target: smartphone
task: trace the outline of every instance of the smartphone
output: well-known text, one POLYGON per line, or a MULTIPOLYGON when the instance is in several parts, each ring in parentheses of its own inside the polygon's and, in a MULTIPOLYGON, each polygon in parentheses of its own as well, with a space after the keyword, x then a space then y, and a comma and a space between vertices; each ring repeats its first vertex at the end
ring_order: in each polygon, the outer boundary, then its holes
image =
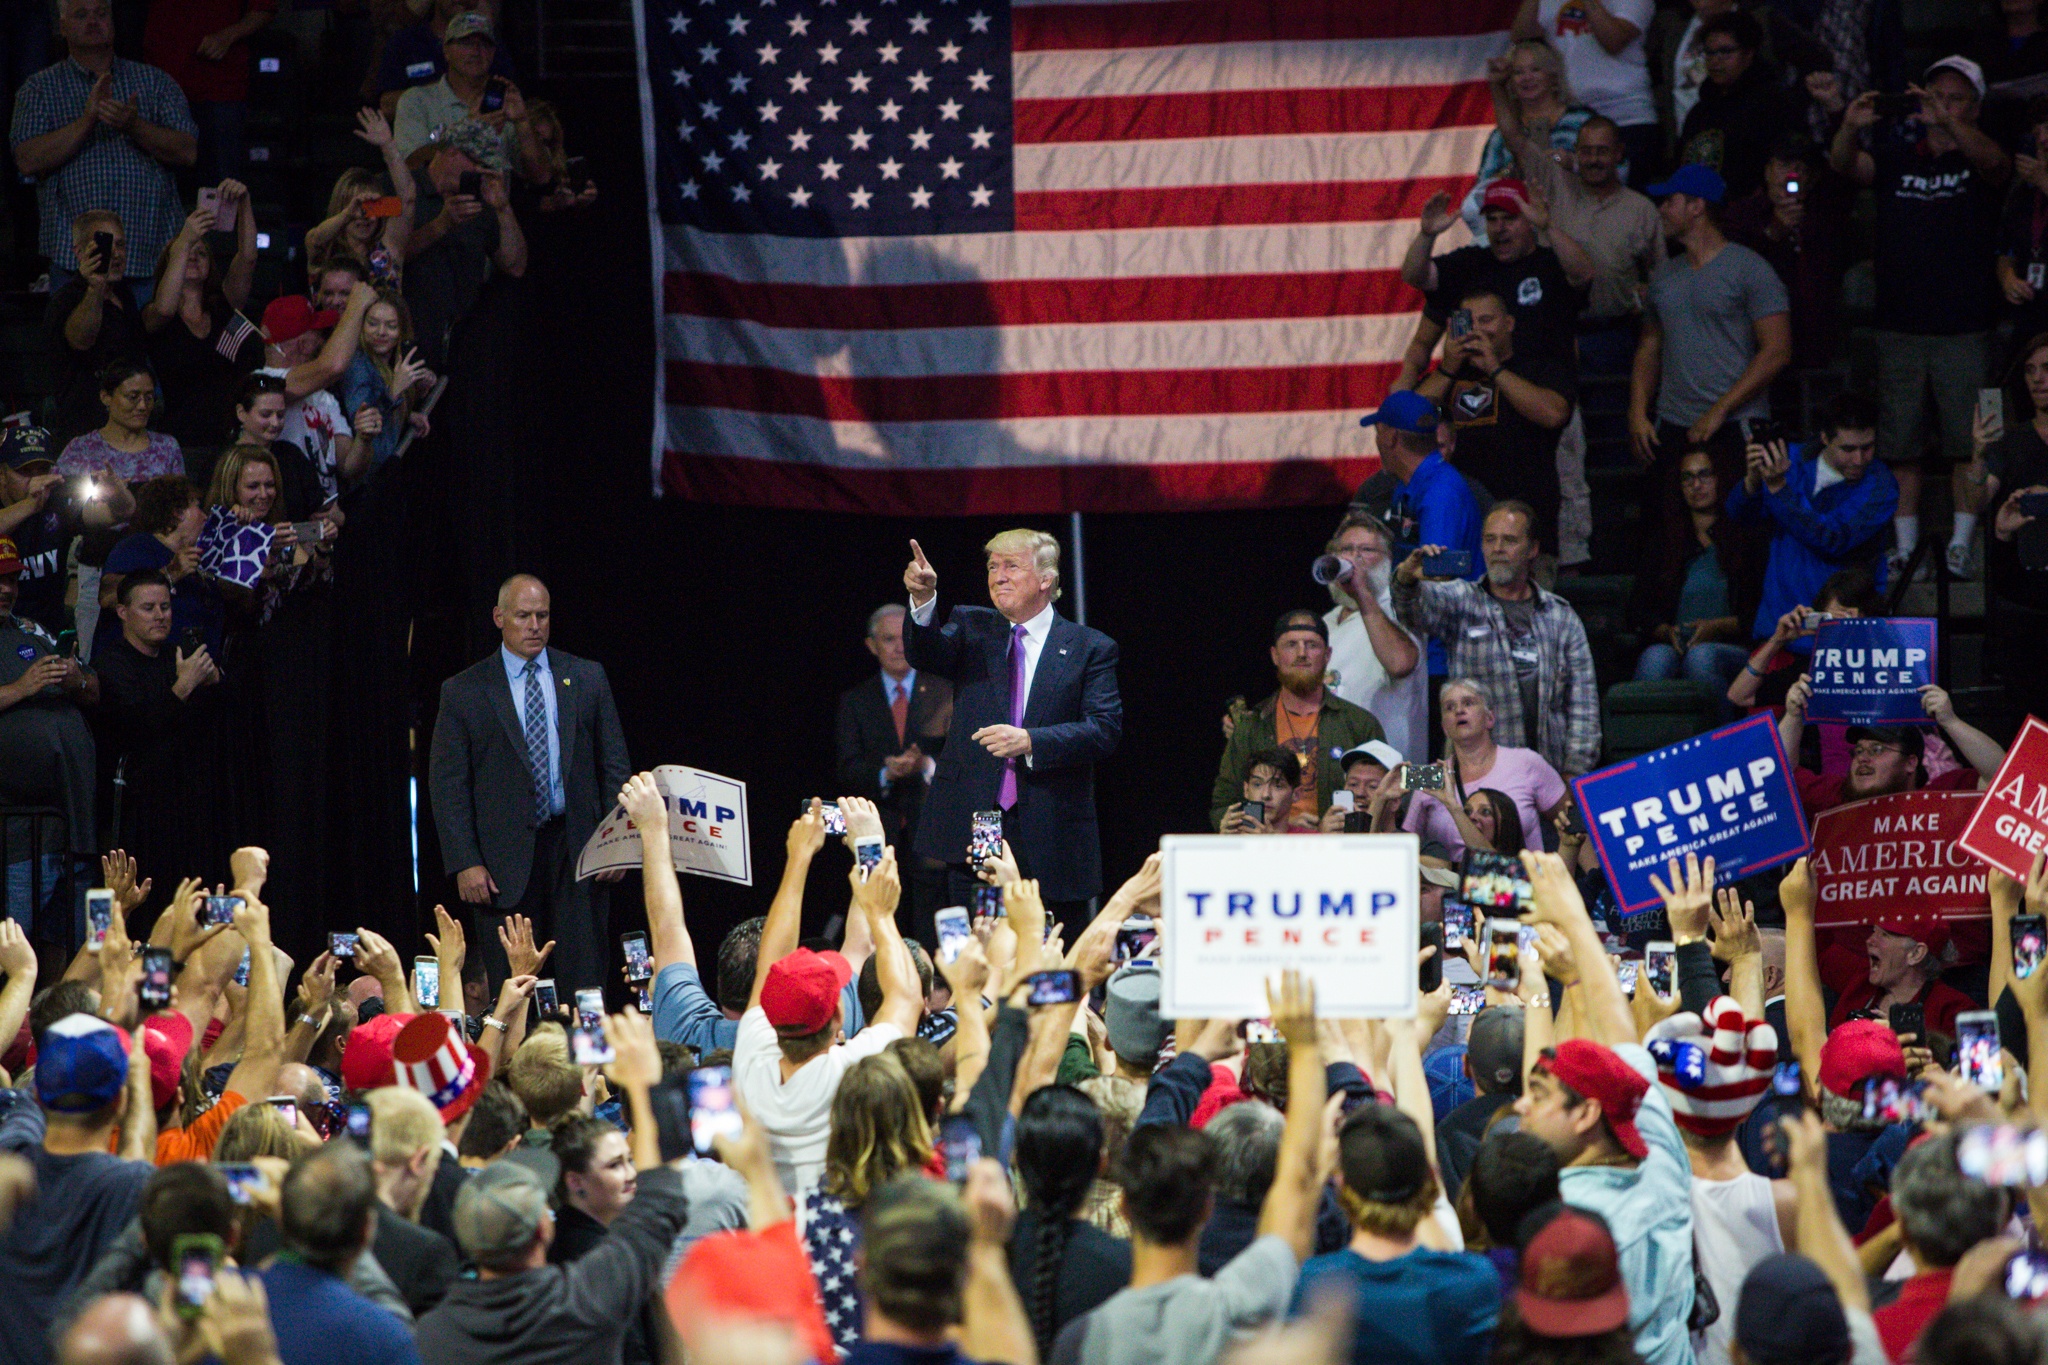
POLYGON ((555 980, 550 978, 537 981, 535 999, 537 1005, 544 1017, 552 1018, 559 1009, 559 1001, 556 988, 555 980))
POLYGON ((2019 511, 2026 515, 2035 517, 2048 515, 2048 492, 2017 493, 2013 499, 2019 511))
POLYGON ((1502 910, 1513 911, 1530 903, 1534 894, 1522 864, 1517 857, 1482 850, 1469 850, 1464 858, 1459 897, 1472 906, 1489 911, 1502 910))
POLYGON ((1285 1041, 1269 1018, 1240 1021, 1239 1032, 1247 1043, 1280 1043, 1285 1041))
POLYGON ((243 903, 240 897, 228 895, 208 895, 203 898, 198 915, 198 923, 201 928, 232 924, 235 910, 243 903))
POLYGON ((1802 628, 1808 632, 1815 632, 1831 618, 1827 613, 1817 610, 1808 610, 1802 618, 1802 628))
POLYGON ((114 898, 113 890, 105 888, 94 888, 86 891, 86 906, 88 921, 88 951, 99 952, 111 927, 114 898))
POLYGON ((1561 824, 1560 833, 1565 836, 1584 837, 1585 827, 1576 797, 1568 793, 1561 816, 1561 824))
POLYGON ((1353 812, 1356 808, 1355 798, 1352 792, 1341 788, 1332 792, 1330 802, 1331 808, 1348 812, 1353 812))
POLYGON ((1455 1015, 1474 1015, 1484 1007, 1484 987, 1477 984, 1454 986, 1450 1014, 1455 1015))
POLYGON ((457 194, 481 200, 483 177, 479 170, 460 173, 457 194))
POLYGON ((938 944, 938 960, 943 963, 950 963, 956 960, 973 933, 966 908, 954 906, 941 909, 934 913, 934 923, 938 944))
POLYGON ((1773 418, 1765 417, 1752 417, 1743 421, 1746 444, 1766 446, 1785 438, 1786 432, 1782 425, 1773 418))
POLYGON ((1244 801, 1241 806, 1242 815, 1246 821, 1256 824, 1263 824, 1265 817, 1265 803, 1260 801, 1244 801))
POLYGON ((1891 1077, 1869 1077, 1862 1082, 1862 1110, 1864 1119, 1888 1124, 1921 1122, 1927 1115, 1928 1111, 1923 1098, 1923 1088, 1920 1084, 1891 1077))
POLYGON ((964 1183, 973 1164, 981 1158, 982 1153, 979 1135, 971 1120, 958 1116, 951 1116, 942 1123, 939 1136, 939 1149, 944 1158, 947 1180, 957 1185, 964 1183))
POLYGON ((870 834, 858 838, 853 842, 852 849, 857 866, 865 873, 871 871, 881 863, 886 842, 880 835, 870 834))
POLYGON ((592 988, 578 991, 576 997, 576 1025, 571 1032, 571 1058, 578 1066, 603 1065, 615 1060, 616 1054, 608 1040, 605 1029, 602 990, 592 988))
POLYGON ((1033 973, 1026 978, 1028 988, 1027 1005, 1035 1007, 1078 1002, 1081 994, 1078 972, 1056 969, 1033 973))
POLYGON ((267 1098, 264 1102, 277 1110, 287 1127, 296 1129, 298 1121, 298 1105, 295 1097, 288 1095, 274 1095, 267 1098))
POLYGON ((363 212, 366 217, 372 219, 386 219, 399 217, 403 212, 403 200, 396 196, 386 196, 364 201, 363 212))
POLYGON ((502 77, 492 77, 487 81, 479 102, 479 114, 485 114, 498 112, 503 110, 509 83, 502 77))
POLYGON ((1518 989, 1520 982, 1520 922, 1514 919, 1492 918, 1488 920, 1489 940, 1488 969, 1489 983, 1500 989, 1510 991, 1518 989))
POLYGON ((1892 1031, 1902 1037, 1911 1035, 1925 1044, 1925 1013, 1923 1004, 1915 1002, 1890 1005, 1886 1019, 1892 1031))
POLYGON ((438 1009, 440 1001, 439 960, 430 956, 417 956, 415 960, 414 991, 417 1003, 423 1009, 438 1009))
POLYGON ((207 187, 198 192, 197 202, 199 207, 212 209, 215 217, 213 231, 232 232, 237 228, 240 205, 239 201, 230 201, 223 205, 218 187, 207 187))
POLYGON ((102 230, 93 233, 92 242, 98 269, 103 272, 109 269, 114 248, 114 238, 110 232, 102 230))
POLYGON ((1471 552, 1466 550, 1446 550, 1436 555, 1425 556, 1421 565, 1422 575, 1427 578, 1464 578, 1471 573, 1473 562, 1471 552))
POLYGON ((2005 427, 2005 393, 2001 387, 1984 387, 1979 389, 1977 403, 1977 417, 1980 422, 1987 421, 1992 425, 1988 436, 1994 441, 2002 438, 2005 427))
POLYGON ((1880 119, 1901 120, 1917 116, 1920 111, 1920 97, 1909 93, 1879 93, 1874 102, 1874 111, 1880 119))
POLYGON ((1447 952, 1461 952, 1473 934, 1474 912, 1470 905, 1447 896, 1442 900, 1442 920, 1444 939, 1444 947, 1447 952))
POLYGON ((1353 809, 1345 814, 1342 826, 1342 832, 1351 834, 1370 833, 1371 816, 1369 812, 1353 809))
POLYGON ((1473 331, 1473 315, 1469 309, 1460 308, 1453 311, 1447 319, 1446 330, 1447 335, 1452 341, 1461 340, 1473 331))
POLYGON ((631 983, 650 980, 654 973, 647 935, 639 932, 624 934, 621 939, 626 968, 624 979, 631 983))
POLYGON ((372 1116, 370 1108, 366 1103, 350 1103, 346 1109, 345 1131, 349 1137, 360 1142, 366 1142, 370 1139, 372 1116))
POLYGON ((321 542, 328 537, 331 524, 326 521, 315 519, 307 521, 299 521, 288 523, 298 544, 310 546, 321 542))
POLYGON ((974 890, 974 903, 973 912, 976 917, 1001 918, 1005 916, 1005 912, 1002 887, 986 885, 977 885, 974 890))
POLYGON ((169 948, 150 946, 142 950, 143 972, 138 986, 139 1000, 145 1010, 157 1010, 166 1008, 171 1004, 172 954, 169 948))
POLYGON ((1402 767, 1401 790, 1410 792, 1420 790, 1442 792, 1445 786, 1445 772, 1443 763, 1424 764, 1407 764, 1402 767))
MULTIPOLYGON (((843 837, 846 832, 845 815, 836 802, 819 800, 825 833, 829 837, 843 837)), ((807 800, 803 803, 800 814, 808 814, 813 801, 807 800)))
POLYGON ((1959 1014, 1956 1018, 1959 1067, 1963 1079, 1995 1096, 2002 1088, 2004 1076, 2000 1050, 1998 1019, 1995 1011, 1970 1011, 1959 1014))
POLYGON ((175 1275, 174 1303, 179 1317, 190 1320, 201 1316, 213 1293, 216 1270, 226 1253, 221 1237, 210 1233, 181 1233, 173 1238, 171 1260, 175 1275))
POLYGON ((969 844, 967 851, 968 860, 977 870, 985 859, 1000 855, 1002 848, 1002 813, 999 809, 973 812, 969 844))
POLYGON ((2044 955, 2048 955, 2048 917, 2034 914, 2017 914, 2011 917, 2011 942, 2014 974, 2021 978, 2030 977, 2041 965, 2044 955))
POLYGON ((1419 989, 1426 994, 1435 991, 1442 983, 1444 958, 1444 925, 1436 922, 1425 922, 1420 925, 1420 945, 1424 948, 1433 947, 1438 950, 1419 964, 1419 989))
POLYGON ((1157 937, 1156 921, 1152 917, 1143 915, 1132 915, 1124 921, 1117 933, 1113 959, 1120 964, 1136 959, 1157 937))
POLYGON ((2048 1296, 2048 1255, 2031 1249, 2015 1254, 2007 1264, 2004 1285, 2006 1296, 2016 1301, 2029 1301, 2048 1296))
POLYGON ((2027 1188, 2048 1184, 2048 1130, 2018 1128, 2011 1125, 1983 1124, 1964 1129, 1957 1140, 1956 1159, 1962 1173, 1990 1185, 2027 1188))
POLYGON ((1639 958, 1623 957, 1615 960, 1615 969, 1618 982, 1624 994, 1633 998, 1636 991, 1642 962, 1639 958))
POLYGON ((1789 1154, 1779 1124, 1809 1108, 1797 1060, 1778 1064, 1773 1071, 1769 1090, 1759 1105, 1758 1118, 1767 1173, 1773 1178, 1783 1178, 1789 1170, 1789 1154))
POLYGON ((1646 944, 1644 950, 1644 972, 1653 991, 1659 996, 1669 998, 1675 991, 1675 945, 1669 941, 1651 941, 1646 944))
POLYGON ((698 1066, 688 1076, 691 1142, 698 1155, 708 1156, 714 1153, 713 1140, 720 1135, 736 1140, 742 1135, 744 1123, 737 1106, 730 1065, 698 1066))
POLYGON ((330 932, 329 938, 330 942, 329 952, 334 958, 351 961, 354 959, 360 936, 355 932, 330 932))
POLYGON ((236 1204, 246 1205, 252 1202, 253 1192, 263 1187, 264 1177, 258 1168, 250 1164, 222 1164, 217 1167, 227 1184, 231 1198, 236 1204))

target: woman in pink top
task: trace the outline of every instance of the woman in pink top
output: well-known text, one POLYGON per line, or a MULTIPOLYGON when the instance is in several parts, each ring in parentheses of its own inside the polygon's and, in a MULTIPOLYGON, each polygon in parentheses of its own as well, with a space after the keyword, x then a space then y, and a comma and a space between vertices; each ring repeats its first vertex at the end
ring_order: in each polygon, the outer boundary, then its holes
POLYGON ((1440 722, 1446 741, 1446 788, 1442 802, 1418 791, 1403 827, 1411 832, 1441 839, 1461 857, 1465 843, 1445 803, 1456 800, 1462 810, 1473 793, 1487 788, 1512 800, 1524 831, 1542 830, 1568 799, 1567 789, 1559 773, 1535 750, 1496 744, 1493 737, 1495 715, 1485 689, 1471 678, 1449 680, 1440 691, 1440 722))

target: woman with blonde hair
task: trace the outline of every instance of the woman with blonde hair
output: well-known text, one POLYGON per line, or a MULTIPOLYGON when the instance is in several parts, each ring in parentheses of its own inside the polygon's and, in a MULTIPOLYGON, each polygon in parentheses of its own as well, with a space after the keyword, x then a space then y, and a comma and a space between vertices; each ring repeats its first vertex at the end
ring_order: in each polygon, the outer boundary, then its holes
POLYGON ((932 1154, 931 1134, 915 1084, 898 1059, 885 1053, 863 1059, 846 1072, 834 1097, 824 1174, 820 1185, 803 1200, 802 1220, 805 1245, 836 1342, 843 1353, 859 1340, 865 1315, 854 1275, 854 1256, 861 1239, 861 1214, 872 1194, 896 1176, 919 1171, 932 1154))
MULTIPOLYGON (((1496 92, 1516 111, 1525 134, 1532 142, 1547 143, 1554 153, 1569 156, 1574 150, 1579 129, 1595 112, 1574 101, 1559 52, 1539 38, 1513 43, 1504 55, 1489 61, 1488 77, 1496 92)), ((1484 143, 1476 182, 1460 209, 1477 243, 1487 241, 1481 210, 1484 191, 1493 180, 1517 174, 1514 154, 1497 126, 1484 143)))
POLYGON ((254 1157, 273 1157, 289 1161, 318 1144, 317 1138, 286 1122, 278 1106, 266 1102, 245 1104, 227 1122, 214 1149, 213 1161, 221 1165, 246 1164, 254 1157))
POLYGON ((372 472, 395 454, 407 429, 424 438, 430 428, 426 414, 414 410, 435 382, 435 376, 419 359, 414 348, 410 308, 397 292, 387 287, 365 313, 360 345, 337 387, 343 411, 358 414, 365 406, 377 409, 382 423, 370 440, 370 468, 372 472))
POLYGON ((331 192, 326 217, 306 232, 305 247, 309 271, 315 277, 330 259, 342 255, 357 260, 368 270, 371 283, 395 289, 401 278, 417 195, 413 173, 396 149, 390 124, 380 112, 366 107, 358 111, 356 136, 379 150, 385 169, 385 178, 363 167, 344 170, 331 192), (380 200, 396 197, 399 213, 372 217, 367 207, 380 200))

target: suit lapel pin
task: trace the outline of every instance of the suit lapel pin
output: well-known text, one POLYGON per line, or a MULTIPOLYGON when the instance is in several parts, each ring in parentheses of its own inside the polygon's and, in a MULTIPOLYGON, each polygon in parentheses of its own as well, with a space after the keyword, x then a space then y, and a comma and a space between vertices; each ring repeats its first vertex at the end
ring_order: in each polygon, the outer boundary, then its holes
POLYGON ((568 687, 571 685, 571 680, 564 676, 561 680, 561 686, 568 687))
POLYGON ((1068 654, 1068 649, 1063 647, 1058 651, 1060 655, 1064 656, 1068 654))

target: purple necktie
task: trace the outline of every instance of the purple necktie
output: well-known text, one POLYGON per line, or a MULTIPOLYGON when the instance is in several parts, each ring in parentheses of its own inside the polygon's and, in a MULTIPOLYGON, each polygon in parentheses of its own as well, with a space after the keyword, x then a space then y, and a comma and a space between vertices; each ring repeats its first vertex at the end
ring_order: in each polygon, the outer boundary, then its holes
MULTIPOLYGON (((1026 701, 1026 668, 1025 649, 1026 627, 1020 624, 1013 627, 1009 653, 1011 677, 1010 725, 1021 727, 1026 701)), ((1006 759, 998 796, 998 807, 1004 810, 1012 809, 1018 798, 1017 759, 1006 759)))

